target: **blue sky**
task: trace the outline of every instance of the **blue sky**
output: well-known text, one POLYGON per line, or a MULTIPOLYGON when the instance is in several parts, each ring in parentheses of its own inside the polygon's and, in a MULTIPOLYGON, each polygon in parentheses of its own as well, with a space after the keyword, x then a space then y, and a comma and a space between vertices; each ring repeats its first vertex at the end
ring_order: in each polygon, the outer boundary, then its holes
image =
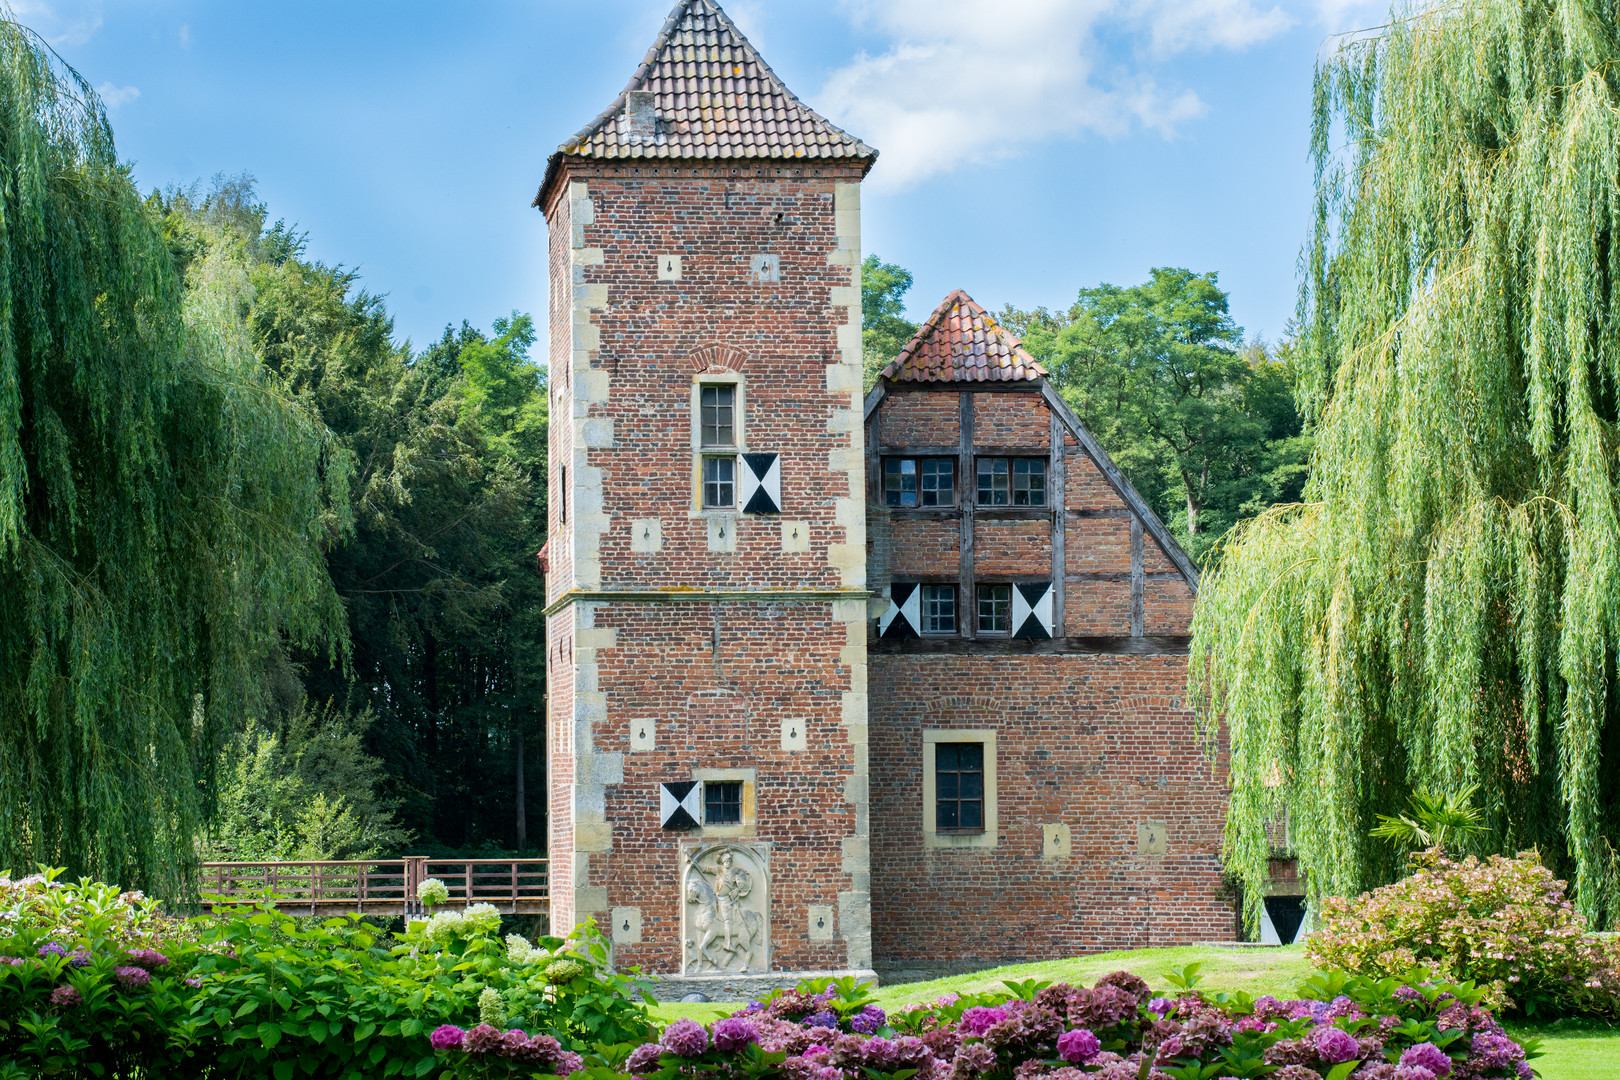
MULTIPOLYGON (((803 99, 883 152, 865 187, 863 248, 915 273, 909 314, 920 319, 952 288, 963 287, 987 306, 1068 306, 1081 286, 1140 282, 1155 265, 1219 271, 1237 320, 1253 335, 1278 338, 1294 308, 1297 254, 1309 223, 1308 111, 1311 70, 1328 34, 1375 24, 1380 7, 1342 0, 783 0, 721 0, 779 75, 803 99)), ((355 0, 12 0, 14 16, 43 34, 106 98, 121 151, 143 190, 249 171, 272 212, 309 232, 314 257, 359 268, 367 289, 387 294, 399 334, 422 346, 462 318, 482 326, 514 308, 545 318, 544 219, 528 206, 554 147, 613 100, 654 38, 673 0, 463 0, 455 3, 355 0)))

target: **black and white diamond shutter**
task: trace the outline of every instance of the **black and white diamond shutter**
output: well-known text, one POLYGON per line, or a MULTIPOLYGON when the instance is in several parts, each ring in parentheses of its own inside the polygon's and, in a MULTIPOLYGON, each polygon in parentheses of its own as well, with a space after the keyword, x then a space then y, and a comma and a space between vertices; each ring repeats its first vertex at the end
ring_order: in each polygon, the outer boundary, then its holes
POLYGON ((696 780, 661 784, 660 796, 662 828, 667 829, 688 829, 698 827, 700 808, 699 803, 701 787, 696 780))
POLYGON ((894 583, 891 587, 890 606, 879 619, 879 636, 887 638, 914 638, 919 636, 917 628, 920 624, 920 591, 916 583, 894 583))
POLYGON ((1017 584, 1013 587, 1012 603, 1012 624, 1015 638, 1036 640, 1049 639, 1053 636, 1054 601, 1051 583, 1017 584))
POLYGON ((740 456, 743 464, 740 479, 739 500, 744 514, 776 514, 781 512, 781 489, 779 453, 746 453, 740 456))

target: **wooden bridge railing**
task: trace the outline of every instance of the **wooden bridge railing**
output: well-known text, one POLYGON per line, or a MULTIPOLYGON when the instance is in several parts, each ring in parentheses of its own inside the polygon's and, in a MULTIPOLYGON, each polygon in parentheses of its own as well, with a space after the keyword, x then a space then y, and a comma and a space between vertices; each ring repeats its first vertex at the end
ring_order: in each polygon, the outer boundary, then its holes
POLYGON ((253 904, 269 897, 279 910, 297 914, 330 914, 348 911, 385 915, 412 915, 424 912, 418 891, 423 880, 434 877, 444 882, 451 895, 444 907, 460 907, 475 903, 490 903, 506 914, 536 914, 548 911, 548 861, 544 859, 489 860, 485 859, 442 860, 412 857, 394 860, 322 861, 203 862, 200 885, 205 902, 253 904))

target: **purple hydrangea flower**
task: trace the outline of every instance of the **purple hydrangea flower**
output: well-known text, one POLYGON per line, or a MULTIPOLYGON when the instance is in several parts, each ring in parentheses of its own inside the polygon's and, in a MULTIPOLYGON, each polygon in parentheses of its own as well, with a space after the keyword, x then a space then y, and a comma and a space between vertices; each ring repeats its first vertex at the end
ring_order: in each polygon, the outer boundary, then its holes
POLYGON ((1274 996, 1268 994, 1257 998, 1254 1003, 1254 1015, 1259 1016, 1271 1016, 1285 1012, 1285 1007, 1281 1001, 1274 996))
POLYGON ((861 1047, 862 1062, 866 1067, 884 1072, 893 1071, 899 1065, 901 1054, 901 1047, 893 1041, 877 1036, 866 1041, 861 1047))
POLYGON ((872 1035, 886 1023, 886 1014, 884 1010, 872 1005, 868 1005, 850 1019, 850 1027, 854 1032, 865 1035, 872 1035))
POLYGON ((130 966, 120 966, 114 968, 113 973, 115 979, 127 990, 132 990, 144 988, 151 982, 151 974, 143 968, 130 966))
POLYGON ((1436 1077, 1446 1076, 1451 1072, 1452 1062, 1449 1056, 1435 1044, 1428 1042, 1413 1045, 1401 1054, 1399 1065, 1411 1068, 1425 1068, 1436 1077))
POLYGON ((1165 1016, 1172 1010, 1173 1006, 1172 1002, 1168 999, 1161 996, 1152 998, 1147 1004, 1148 1010, 1161 1018, 1165 1016))
POLYGON ((584 1065, 583 1057, 579 1054, 571 1051, 564 1051, 557 1055, 556 1061, 552 1068, 553 1074, 560 1077, 567 1077, 583 1069, 584 1065))
POLYGON ((671 1053, 684 1057, 695 1057, 700 1055, 709 1047, 709 1034, 699 1023, 687 1018, 680 1018, 670 1024, 661 1040, 663 1047, 671 1053))
POLYGON ((740 1015, 746 1016, 755 1014, 765 1009, 765 1005, 759 1001, 755 1001, 750 1003, 742 1009, 740 1015))
POLYGON ((1065 1060, 1077 1064, 1087 1061, 1100 1050, 1100 1039, 1091 1031, 1084 1029, 1074 1029, 1061 1034, 1056 1042, 1059 1056, 1065 1060))
POLYGON ((502 1032, 493 1026, 481 1023, 465 1033, 463 1048, 470 1054, 482 1055, 500 1053, 503 1048, 502 1032))
POLYGON ((1335 1026, 1325 1025, 1315 1029, 1311 1038, 1319 1056, 1325 1061, 1336 1064, 1352 1060, 1360 1057, 1360 1048, 1357 1040, 1349 1033, 1335 1026))
POLYGON ((170 962, 168 957, 158 951, 147 949, 139 949, 128 952, 128 961, 133 965, 151 971, 166 967, 170 962))
POLYGON ((434 1050, 461 1049, 464 1043, 466 1032, 457 1026, 447 1024, 439 1027, 430 1034, 430 1044, 434 1050))
POLYGON ((1412 1003, 1424 1001, 1424 996, 1418 989, 1408 986, 1401 986, 1394 991, 1392 996, 1395 1000, 1412 1003))
POLYGON ((810 1028, 822 1027, 834 1029, 838 1027, 838 1017, 836 1013, 830 1010, 821 1010, 811 1014, 802 1021, 803 1026, 810 1028))
POLYGON ((92 959, 91 953, 84 949, 77 949, 68 955, 68 962, 70 967, 77 968, 82 968, 90 966, 92 959))
POLYGON ((53 956, 64 957, 68 956, 68 950, 61 944, 54 942, 48 942, 38 947, 37 954, 41 957, 53 956))
POLYGON ((659 1067, 660 1058, 665 1051, 659 1043, 647 1043, 638 1047, 630 1054, 625 1067, 628 1072, 635 1075, 656 1071, 659 1067))
POLYGON ((759 1032, 753 1023, 740 1017, 731 1017, 714 1022, 712 1029, 713 1043, 716 1050, 725 1053, 731 1053, 742 1050, 746 1045, 759 1042, 759 1032))
POLYGON ((1437 1080, 1434 1073, 1426 1067, 1418 1066, 1397 1065, 1394 1071, 1394 1080, 1437 1080))
POLYGON ((53 990, 50 998, 51 1004, 63 1007, 73 1007, 82 1003, 82 996, 76 988, 70 985, 60 985, 53 990))
POLYGON ((965 1034, 982 1037, 991 1027, 1008 1019, 1009 1015, 1006 1009, 998 1007, 975 1006, 968 1009, 961 1015, 960 1028, 965 1034))
POLYGON ((0 963, 9 966, 17 966, 25 963, 24 958, 8 956, 0 956, 0 963))

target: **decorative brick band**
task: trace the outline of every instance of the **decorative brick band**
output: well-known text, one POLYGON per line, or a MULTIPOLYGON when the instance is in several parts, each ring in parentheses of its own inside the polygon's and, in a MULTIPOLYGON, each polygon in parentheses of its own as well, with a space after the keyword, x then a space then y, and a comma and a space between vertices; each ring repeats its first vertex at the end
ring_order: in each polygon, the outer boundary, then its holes
POLYGON ((683 589, 644 591, 618 590, 597 591, 577 590, 565 592, 548 605, 543 614, 548 616, 575 602, 688 603, 736 602, 755 602, 764 603, 790 601, 810 602, 857 601, 864 603, 876 595, 865 590, 748 590, 736 591, 683 589))

